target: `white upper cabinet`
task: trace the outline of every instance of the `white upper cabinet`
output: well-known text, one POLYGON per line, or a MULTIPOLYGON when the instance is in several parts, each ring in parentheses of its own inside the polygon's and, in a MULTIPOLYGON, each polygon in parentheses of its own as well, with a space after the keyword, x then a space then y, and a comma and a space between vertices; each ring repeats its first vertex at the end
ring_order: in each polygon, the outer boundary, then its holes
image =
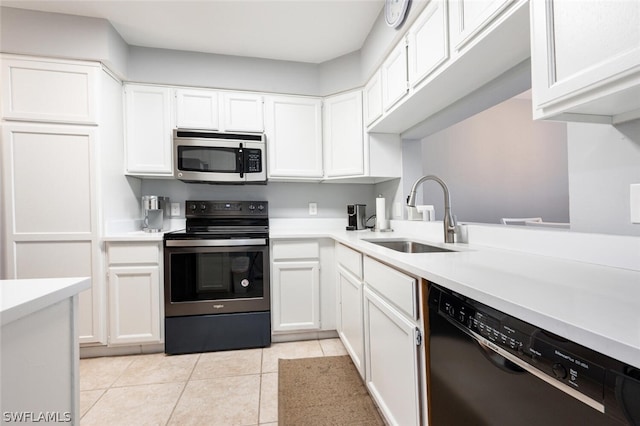
POLYGON ((362 175, 364 171, 364 147, 363 140, 364 132, 362 118, 362 92, 358 90, 325 99, 323 112, 325 161, 326 177, 333 177, 362 175))
POLYGON ((243 93, 223 92, 222 96, 224 116, 223 121, 223 130, 227 131, 250 132, 264 132, 263 105, 263 98, 260 94, 243 93))
POLYGON ((323 175, 322 140, 322 99, 314 98, 287 96, 265 96, 265 130, 267 138, 268 158, 268 178, 299 179, 321 179, 323 175))
POLYGON ((451 44, 454 49, 458 50, 462 49, 476 38, 491 22, 507 8, 515 0, 456 0, 449 1, 451 17, 451 44))
POLYGON ((387 111, 408 93, 407 70, 407 47, 405 39, 403 39, 390 54, 382 65, 381 69, 383 110, 387 111))
POLYGON ((433 123, 437 125, 440 112, 476 91, 507 72, 518 73, 531 55, 529 27, 529 0, 430 0, 406 34, 406 50, 403 41, 390 54, 381 67, 383 95, 383 115, 367 126, 369 132, 393 134, 403 134, 403 138, 415 138, 433 123))
POLYGON ((97 124, 97 105, 100 67, 96 65, 86 65, 78 62, 60 61, 45 59, 18 59, 6 54, 2 59, 2 86, 4 90, 2 97, 2 117, 7 120, 19 120, 35 122, 44 122, 78 124, 97 124))
POLYGON ((608 123, 622 122, 640 117, 640 1, 624 1, 580 2, 549 0, 531 2, 532 64, 532 89, 534 109, 534 118, 549 118, 572 121, 592 121, 608 123))
POLYGON ((365 86, 363 95, 364 97, 364 120, 366 125, 368 126, 381 116, 383 112, 382 97, 382 88, 381 71, 378 69, 365 86))
POLYGON ((447 0, 432 0, 409 30, 408 35, 408 71, 410 85, 414 86, 421 82, 449 58, 447 0))
POLYGON ((168 87, 130 84, 126 84, 124 88, 125 98, 125 122, 126 170, 127 174, 144 176, 169 177, 173 176, 172 157, 172 89, 168 87))
POLYGON ((176 89, 176 126, 179 128, 198 129, 219 130, 220 113, 219 102, 219 95, 218 91, 198 89, 176 89))

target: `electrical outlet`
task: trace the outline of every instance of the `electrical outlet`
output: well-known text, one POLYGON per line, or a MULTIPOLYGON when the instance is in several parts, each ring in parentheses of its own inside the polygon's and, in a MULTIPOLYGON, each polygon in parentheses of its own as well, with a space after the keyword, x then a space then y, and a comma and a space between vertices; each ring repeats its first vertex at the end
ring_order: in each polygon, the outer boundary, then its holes
POLYGON ((310 202, 309 205, 309 215, 315 216, 316 214, 317 216, 317 203, 313 202, 310 202))
POLYGON ((175 217, 180 215, 180 203, 176 202, 172 203, 171 204, 171 216, 175 217))
POLYGON ((630 215, 631 223, 640 224, 640 184, 630 184, 630 215))

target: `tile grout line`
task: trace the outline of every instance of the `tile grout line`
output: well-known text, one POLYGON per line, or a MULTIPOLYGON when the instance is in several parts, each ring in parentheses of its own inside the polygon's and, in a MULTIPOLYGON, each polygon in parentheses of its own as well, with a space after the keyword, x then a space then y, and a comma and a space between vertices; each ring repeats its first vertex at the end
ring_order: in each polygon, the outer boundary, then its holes
POLYGON ((199 353, 197 358, 193 365, 193 366, 189 375, 184 383, 183 387, 166 421, 165 426, 168 426, 182 397, 185 391, 187 386, 191 379, 197 365, 200 360, 202 353, 199 353))
POLYGON ((264 348, 261 348, 260 365, 260 382, 258 396, 258 412, 257 425, 261 424, 260 423, 261 407, 262 397, 263 375, 263 366, 264 352, 264 348))
POLYGON ((96 390, 103 390, 103 391, 99 398, 87 409, 83 415, 81 415, 79 420, 81 421, 91 410, 106 394, 123 374, 126 369, 130 366, 133 361, 134 360, 130 360, 128 364, 124 367, 119 375, 104 389, 93 389, 96 390))

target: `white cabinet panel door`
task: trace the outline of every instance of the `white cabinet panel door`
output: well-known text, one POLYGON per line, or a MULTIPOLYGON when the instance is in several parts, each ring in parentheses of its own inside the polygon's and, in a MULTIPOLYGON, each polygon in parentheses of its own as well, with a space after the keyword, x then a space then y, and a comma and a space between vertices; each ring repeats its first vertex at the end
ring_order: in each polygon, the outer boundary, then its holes
POLYGON ((377 119, 382 116, 383 111, 382 88, 381 72, 379 69, 371 78, 364 88, 364 121, 367 126, 374 122, 377 119))
POLYGON ((90 234, 95 227, 94 196, 95 179, 93 169, 93 157, 95 133, 92 128, 74 127, 46 126, 40 127, 32 126, 16 127, 5 128, 4 152, 7 158, 5 176, 14 198, 7 205, 12 207, 11 215, 12 219, 11 232, 19 234, 66 233, 81 233, 90 234))
POLYGON ((364 336, 363 313, 363 283, 356 278, 341 266, 338 266, 338 319, 338 334, 342 341, 354 364, 363 378, 365 377, 364 360, 364 336))
POLYGON ((412 26, 408 33, 408 46, 409 80, 412 86, 415 86, 436 70, 442 64, 449 58, 447 0, 431 0, 416 22, 412 26))
POLYGON ((251 132, 264 132, 263 103, 263 97, 257 94, 243 93, 230 93, 226 92, 222 94, 224 110, 223 129, 226 131, 251 132))
POLYGON ((374 293, 365 287, 364 294, 365 357, 366 377, 365 382, 387 420, 391 425, 420 425, 420 402, 418 356, 416 342, 416 326, 374 293))
POLYGON ((92 278, 92 288, 79 293, 78 316, 78 331, 80 343, 104 343, 104 298, 102 292, 103 286, 98 273, 99 268, 97 264, 99 257, 96 253, 92 241, 16 241, 13 255, 16 279, 44 278, 83 277, 88 276, 92 278))
POLYGON ((109 267, 109 345, 122 344, 161 343, 160 289, 159 267, 155 266, 109 267))
POLYGON ((362 114, 362 92, 358 90, 333 97, 326 98, 324 102, 324 132, 325 168, 327 177, 356 176, 364 174, 364 134, 362 114))
POLYGON ((383 102, 384 110, 387 111, 408 93, 407 66, 407 45, 403 38, 398 45, 390 54, 382 65, 381 72, 383 95, 383 102))
POLYGON ((320 298, 319 275, 319 261, 293 261, 289 262, 273 262, 272 305, 273 331, 314 330, 320 328, 320 298))
POLYGON ((2 58, 2 86, 4 92, 2 98, 2 117, 9 120, 17 120, 81 124, 97 124, 97 117, 98 75, 100 68, 95 65, 84 65, 59 61, 14 59, 8 56, 2 58))
POLYGON ((267 136, 268 160, 268 170, 269 178, 323 178, 321 99, 314 98, 270 96, 265 98, 265 128, 267 136))
POLYGON ((167 87, 161 87, 129 84, 125 86, 125 133, 126 155, 126 170, 128 174, 146 176, 173 176, 172 151, 172 108, 171 89, 167 87))
POLYGON ((531 59, 532 65, 532 91, 534 107, 534 118, 558 118, 573 121, 620 122, 640 117, 640 1, 621 1, 583 2, 550 0, 531 3, 532 43, 531 59), (569 115, 562 117, 562 113, 579 114, 573 118, 569 115))
POLYGON ((451 17, 451 44, 454 49, 460 50, 470 43, 504 10, 516 0, 458 0, 449 2, 451 17))
POLYGON ((177 128, 195 129, 218 130, 220 113, 219 109, 219 95, 217 91, 210 90, 182 89, 176 89, 176 124, 177 128))

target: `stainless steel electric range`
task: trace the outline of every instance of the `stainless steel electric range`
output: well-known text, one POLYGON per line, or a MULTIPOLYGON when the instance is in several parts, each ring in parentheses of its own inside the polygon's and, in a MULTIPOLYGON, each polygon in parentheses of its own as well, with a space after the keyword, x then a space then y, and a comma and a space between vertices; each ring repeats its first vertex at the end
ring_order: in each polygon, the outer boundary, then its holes
POLYGON ((165 348, 166 354, 175 354, 261 347, 268 347, 271 342, 269 258, 269 232, 268 203, 264 201, 185 201, 186 229, 164 234, 165 348))

